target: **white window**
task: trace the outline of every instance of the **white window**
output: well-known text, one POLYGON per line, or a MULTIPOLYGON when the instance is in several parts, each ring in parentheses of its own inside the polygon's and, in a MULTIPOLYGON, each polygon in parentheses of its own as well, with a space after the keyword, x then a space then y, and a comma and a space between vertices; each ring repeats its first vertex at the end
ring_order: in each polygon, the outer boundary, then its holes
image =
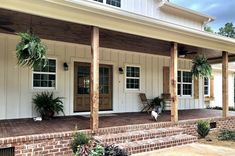
POLYGON ((140 67, 132 66, 126 66, 126 89, 129 90, 140 90, 140 67))
POLYGON ((178 71, 178 81, 177 86, 178 84, 177 89, 178 89, 177 92, 179 96, 192 96, 192 76, 191 72, 185 71, 178 71))
POLYGON ((47 64, 44 66, 40 66, 36 68, 33 69, 33 88, 37 89, 55 89, 56 87, 56 60, 54 59, 48 59, 47 64))
POLYGON ((121 7, 121 0, 93 0, 99 2, 110 5, 118 7, 121 7))
POLYGON ((204 94, 205 96, 209 96, 210 95, 210 91, 209 86, 210 86, 210 82, 208 77, 205 77, 204 80, 204 94))

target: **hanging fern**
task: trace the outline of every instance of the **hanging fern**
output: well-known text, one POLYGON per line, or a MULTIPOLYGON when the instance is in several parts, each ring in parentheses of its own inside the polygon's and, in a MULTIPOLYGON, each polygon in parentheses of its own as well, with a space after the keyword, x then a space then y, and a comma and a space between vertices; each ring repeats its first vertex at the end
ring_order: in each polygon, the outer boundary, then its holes
POLYGON ((211 77, 212 75, 212 68, 208 61, 206 57, 202 55, 198 55, 200 56, 196 56, 193 61, 192 63, 193 63, 191 71, 193 76, 197 78, 202 77, 211 77))
POLYGON ((21 37, 21 41, 17 44, 16 49, 16 54, 18 61, 18 65, 24 67, 26 67, 27 66, 32 68, 41 65, 46 65, 46 60, 47 62, 46 55, 46 47, 41 41, 39 37, 33 34, 29 33, 21 33, 17 34, 21 37))

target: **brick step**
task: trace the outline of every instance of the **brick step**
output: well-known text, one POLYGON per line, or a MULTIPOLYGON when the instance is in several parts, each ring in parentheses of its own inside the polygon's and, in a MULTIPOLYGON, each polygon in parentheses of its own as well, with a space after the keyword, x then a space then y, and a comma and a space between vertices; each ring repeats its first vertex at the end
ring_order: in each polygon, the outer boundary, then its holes
POLYGON ((180 134, 178 135, 174 135, 172 136, 159 138, 151 139, 144 140, 131 142, 118 144, 119 147, 125 149, 128 153, 129 155, 134 154, 151 151, 160 149, 172 147, 181 145, 193 143, 197 141, 197 137, 185 134, 180 134))
POLYGON ((158 138, 163 137, 171 136, 179 134, 182 134, 184 131, 184 129, 177 127, 169 127, 167 128, 161 128, 155 129, 143 130, 128 132, 121 133, 111 134, 97 136, 93 137, 100 142, 104 144, 117 144, 121 143, 137 141, 142 140, 158 138))

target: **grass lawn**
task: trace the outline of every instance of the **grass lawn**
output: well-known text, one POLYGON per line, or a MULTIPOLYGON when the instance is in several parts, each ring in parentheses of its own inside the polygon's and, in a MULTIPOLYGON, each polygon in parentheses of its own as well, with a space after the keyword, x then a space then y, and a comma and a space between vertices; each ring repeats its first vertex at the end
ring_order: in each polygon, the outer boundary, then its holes
POLYGON ((235 149, 235 141, 223 141, 218 139, 218 136, 220 131, 218 130, 213 130, 211 131, 210 131, 208 136, 204 139, 199 139, 198 142, 203 144, 207 144, 219 146, 227 147, 235 149))

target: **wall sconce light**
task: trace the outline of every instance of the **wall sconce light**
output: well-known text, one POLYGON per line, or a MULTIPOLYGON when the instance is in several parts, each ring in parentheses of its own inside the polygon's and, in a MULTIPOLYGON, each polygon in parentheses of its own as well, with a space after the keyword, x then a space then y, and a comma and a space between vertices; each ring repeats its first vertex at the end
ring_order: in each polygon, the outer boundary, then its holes
POLYGON ((119 74, 124 74, 124 71, 122 67, 119 67, 119 74))
POLYGON ((65 71, 68 71, 69 68, 67 63, 65 62, 63 65, 65 71))

